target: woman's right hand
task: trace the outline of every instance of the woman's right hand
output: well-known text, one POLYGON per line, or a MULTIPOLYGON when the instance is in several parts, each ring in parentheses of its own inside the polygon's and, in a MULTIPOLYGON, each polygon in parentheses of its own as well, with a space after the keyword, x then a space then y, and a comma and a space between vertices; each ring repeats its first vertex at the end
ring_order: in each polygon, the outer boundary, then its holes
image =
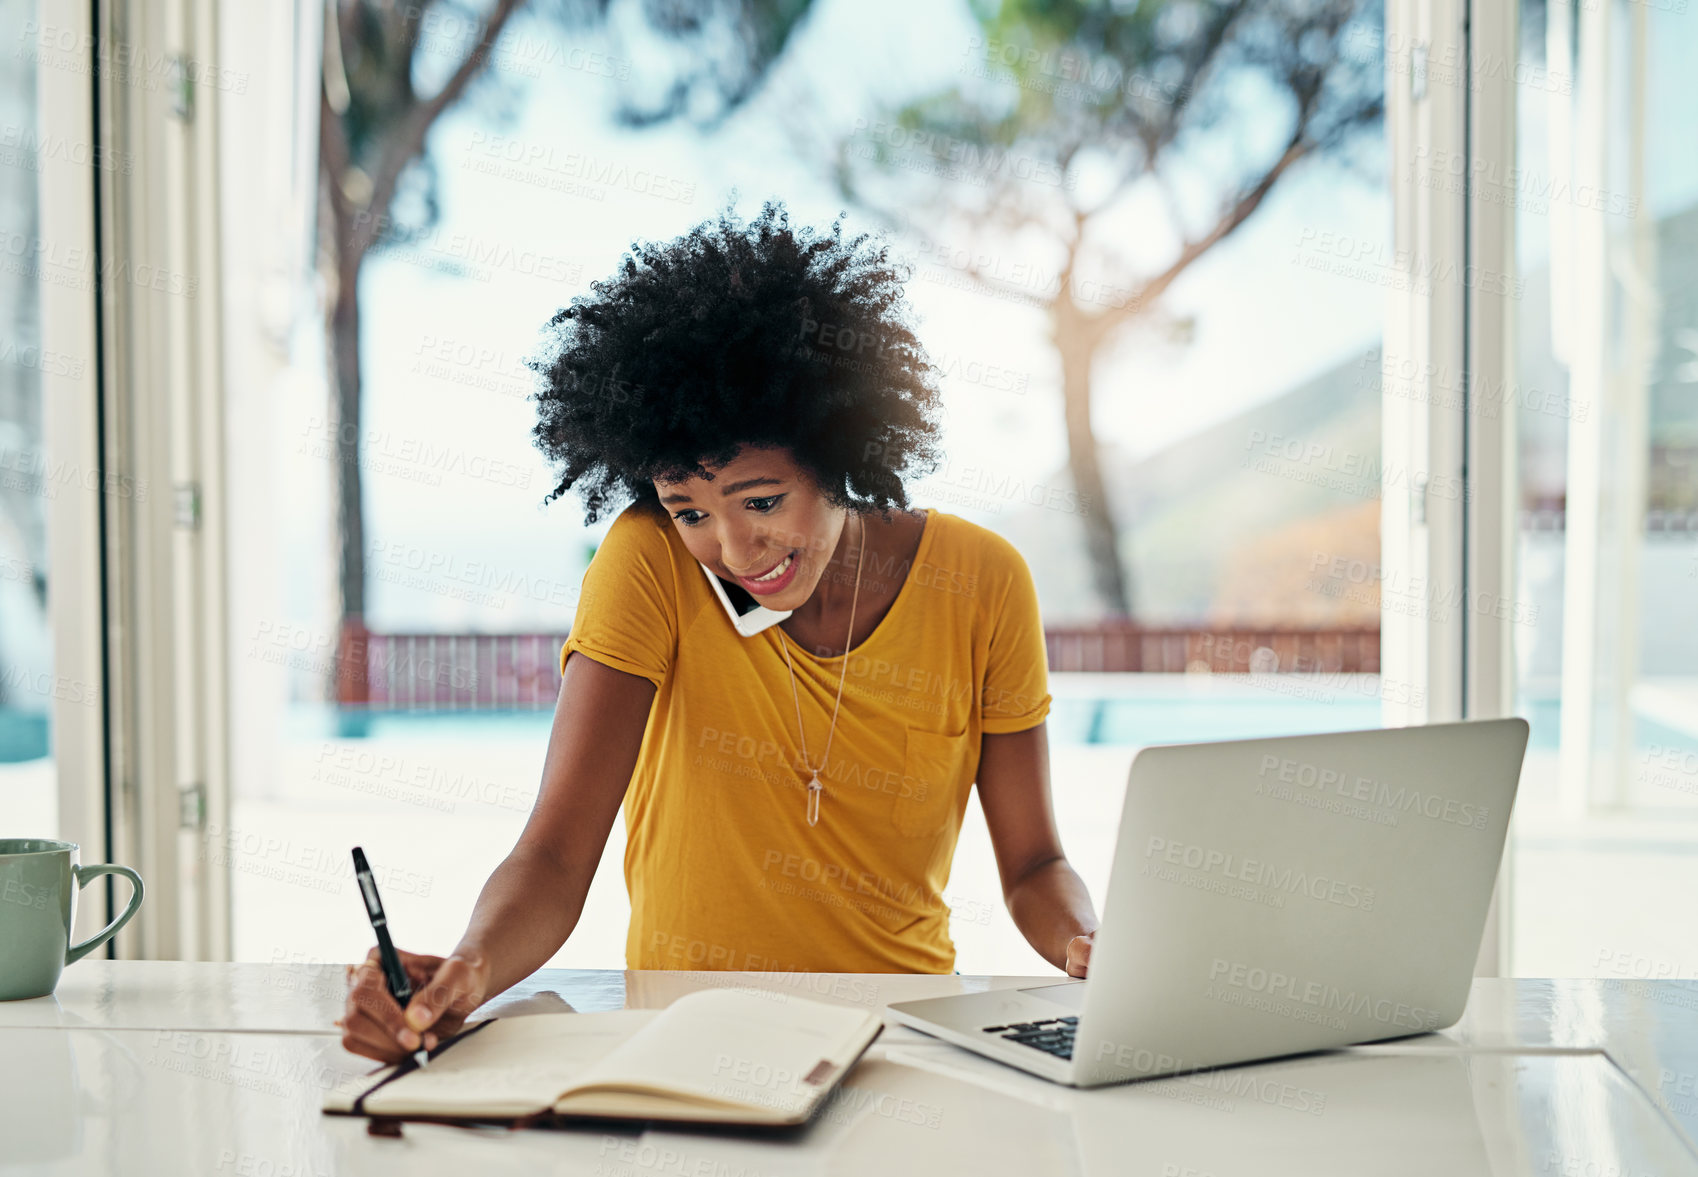
POLYGON ((348 966, 349 989, 344 1016, 334 1023, 343 1030, 342 1045, 349 1052, 387 1063, 397 1062, 421 1048, 428 1050, 460 1029, 468 1015, 485 1001, 489 968, 483 955, 457 952, 446 958, 396 950, 414 992, 405 1010, 392 998, 385 980, 379 949, 374 946, 361 966, 348 966))

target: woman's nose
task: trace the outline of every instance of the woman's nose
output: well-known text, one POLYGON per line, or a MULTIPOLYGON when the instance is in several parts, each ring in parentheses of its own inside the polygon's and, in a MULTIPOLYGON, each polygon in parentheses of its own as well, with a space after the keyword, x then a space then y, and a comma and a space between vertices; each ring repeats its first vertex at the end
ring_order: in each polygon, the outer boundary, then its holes
POLYGON ((753 576, 764 572, 781 553, 770 533, 763 529, 747 528, 721 538, 721 558, 726 567, 737 574, 753 576))

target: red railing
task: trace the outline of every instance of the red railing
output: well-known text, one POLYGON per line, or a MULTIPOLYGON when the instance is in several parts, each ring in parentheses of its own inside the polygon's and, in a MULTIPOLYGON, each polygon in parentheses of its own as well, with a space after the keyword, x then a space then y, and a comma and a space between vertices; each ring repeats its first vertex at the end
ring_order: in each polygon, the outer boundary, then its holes
POLYGON ((379 710, 511 710, 554 706, 560 684, 559 655, 566 633, 494 634, 375 633, 352 621, 344 626, 337 682, 337 700, 341 705, 379 710))
POLYGON ((1320 629, 1280 628, 1223 628, 1151 627, 1129 624, 1047 628, 1045 634, 1050 670, 1151 673, 1178 673, 1203 670, 1219 673, 1282 672, 1379 673, 1379 629, 1375 627, 1320 629))
MULTIPOLYGON (((344 706, 377 710, 506 710, 553 707, 560 683, 558 660, 565 633, 488 634, 374 633, 355 622, 344 628, 337 701, 344 706)), ((1051 671, 1170 673, 1206 670, 1217 673, 1280 672, 1379 673, 1379 630, 1375 628, 1321 629, 1271 628, 1214 629, 1103 624, 1045 629, 1046 647, 1051 671)))

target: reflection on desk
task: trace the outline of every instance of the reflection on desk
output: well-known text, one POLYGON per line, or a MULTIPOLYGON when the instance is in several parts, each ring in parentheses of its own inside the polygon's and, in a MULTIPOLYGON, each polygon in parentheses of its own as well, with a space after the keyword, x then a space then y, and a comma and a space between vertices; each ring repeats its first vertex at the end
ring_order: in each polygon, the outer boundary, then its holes
MULTIPOLYGON (((786 1174, 1149 1174, 1165 1177, 1413 1173, 1613 1177, 1698 1173, 1689 1141, 1698 1137, 1698 987, 1684 982, 1479 980, 1462 1023, 1448 1031, 1387 1044, 1088 1091, 1061 1087, 892 1025, 813 1125, 787 1140, 580 1129, 518 1133, 410 1123, 402 1140, 367 1137, 362 1122, 319 1114, 324 1089, 375 1064, 343 1052, 330 1022, 342 1009, 341 967, 87 961, 68 971, 55 998, 0 1004, 0 1174, 209 1173, 273 1177, 394 1172, 401 1163, 413 1174, 593 1172, 606 1177, 779 1177, 786 1174)), ((706 985, 755 985, 864 1006, 1031 982, 1035 979, 941 976, 658 973, 544 970, 490 1003, 479 1014, 518 1018, 536 1012, 663 1006, 706 985)))
POLYGON ((370 1137, 361 1121, 319 1115, 322 1090, 365 1066, 324 1037, 166 1030, 64 1030, 44 1028, 3 1031, 7 1066, 0 1081, 0 1171, 43 1173, 254 1173, 270 1177, 391 1172, 404 1162, 410 1175, 563 1172, 750 1177, 825 1173, 1148 1174, 1152 1177, 1407 1174, 1477 1177, 1698 1173, 1687 1144, 1607 1058, 1595 1052, 1537 1053, 1339 1052, 1086 1091, 1058 1087, 942 1045, 874 1049, 808 1128, 779 1139, 584 1128, 525 1132, 409 1124, 401 1140, 370 1137))

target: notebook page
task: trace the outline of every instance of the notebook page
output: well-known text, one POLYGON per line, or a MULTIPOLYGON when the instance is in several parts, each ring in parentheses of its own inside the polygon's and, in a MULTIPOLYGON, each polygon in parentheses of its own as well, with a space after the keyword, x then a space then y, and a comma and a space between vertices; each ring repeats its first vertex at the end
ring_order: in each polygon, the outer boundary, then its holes
POLYGON ((840 1076, 852 1050, 879 1022, 878 1016, 864 1009, 831 1004, 767 991, 711 989, 685 995, 659 1014, 648 1025, 579 1076, 560 1104, 564 1111, 573 1093, 609 1089, 665 1091, 691 1103, 713 1105, 738 1104, 788 1115, 806 1108, 840 1076))
MULTIPOLYGON (((425 1068, 409 1072, 366 1097, 362 1109, 368 1114, 465 1116, 516 1116, 544 1110, 592 1066, 657 1015, 655 1010, 625 1010, 594 1013, 570 1013, 503 1018, 451 1046, 425 1068)), ((390 1069, 361 1078, 360 1091, 370 1090, 390 1069)))

